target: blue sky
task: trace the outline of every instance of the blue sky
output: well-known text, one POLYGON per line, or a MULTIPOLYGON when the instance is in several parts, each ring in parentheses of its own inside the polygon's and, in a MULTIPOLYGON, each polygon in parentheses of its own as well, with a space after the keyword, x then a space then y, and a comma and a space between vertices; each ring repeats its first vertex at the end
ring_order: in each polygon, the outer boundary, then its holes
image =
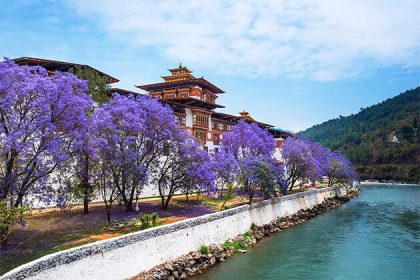
POLYGON ((175 1, 120 1, 102 0, 36 1, 24 0, 10 1, 0 0, 0 55, 11 58, 29 56, 88 64, 122 80, 116 86, 135 91, 133 85, 160 82, 160 76, 167 75, 166 69, 174 67, 181 62, 192 70, 195 75, 204 77, 227 92, 216 101, 226 107, 223 112, 235 114, 245 109, 256 119, 286 129, 298 131, 335 117, 357 113, 361 107, 367 107, 406 90, 420 85, 420 5, 414 1, 343 0, 339 1, 175 1))

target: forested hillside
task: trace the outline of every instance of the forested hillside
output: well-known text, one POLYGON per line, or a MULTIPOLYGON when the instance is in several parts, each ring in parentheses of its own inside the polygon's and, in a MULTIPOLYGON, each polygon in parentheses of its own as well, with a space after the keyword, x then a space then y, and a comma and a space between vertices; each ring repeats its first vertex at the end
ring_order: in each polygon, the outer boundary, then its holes
POLYGON ((368 108, 361 108, 359 113, 345 117, 341 116, 337 118, 312 127, 302 132, 302 135, 324 144, 332 150, 338 150, 354 163, 362 179, 368 179, 389 180, 411 182, 420 182, 420 144, 419 140, 420 98, 420 86, 368 108))

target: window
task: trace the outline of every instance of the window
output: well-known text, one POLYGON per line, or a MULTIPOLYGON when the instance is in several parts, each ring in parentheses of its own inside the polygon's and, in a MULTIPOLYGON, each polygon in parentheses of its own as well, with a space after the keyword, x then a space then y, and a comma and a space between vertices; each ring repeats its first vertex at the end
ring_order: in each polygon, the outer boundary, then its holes
POLYGON ((196 136, 197 140, 204 142, 206 141, 206 132, 202 131, 196 131, 195 134, 195 138, 196 136))
POLYGON ((166 99, 175 98, 176 97, 175 94, 165 94, 164 97, 166 99))
POLYGON ((186 117, 184 116, 180 116, 178 115, 177 117, 180 124, 185 126, 186 124, 186 117))
POLYGON ((178 95, 183 98, 188 98, 189 97, 189 93, 187 92, 183 92, 178 95))
POLYGON ((208 117, 207 115, 199 114, 194 114, 193 117, 193 123, 199 125, 207 127, 208 125, 208 117))
POLYGON ((218 134, 213 134, 213 142, 215 145, 219 145, 220 143, 220 135, 218 134))

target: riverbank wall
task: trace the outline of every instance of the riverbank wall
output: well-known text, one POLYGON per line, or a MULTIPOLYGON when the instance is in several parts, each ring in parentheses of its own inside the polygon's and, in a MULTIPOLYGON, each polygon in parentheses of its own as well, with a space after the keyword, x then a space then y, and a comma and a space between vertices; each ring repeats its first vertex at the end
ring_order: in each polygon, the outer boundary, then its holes
POLYGON ((303 209, 308 209, 322 203, 328 198, 345 196, 349 189, 345 187, 331 187, 329 188, 317 189, 263 201, 178 222, 173 224, 161 226, 93 243, 48 255, 24 265, 20 266, 0 277, 1 280, 18 279, 125 279, 152 268, 162 263, 175 259, 192 251, 196 251, 203 244, 219 244, 228 239, 233 238, 249 230, 252 224, 259 226, 265 225, 279 218, 292 215, 303 209))

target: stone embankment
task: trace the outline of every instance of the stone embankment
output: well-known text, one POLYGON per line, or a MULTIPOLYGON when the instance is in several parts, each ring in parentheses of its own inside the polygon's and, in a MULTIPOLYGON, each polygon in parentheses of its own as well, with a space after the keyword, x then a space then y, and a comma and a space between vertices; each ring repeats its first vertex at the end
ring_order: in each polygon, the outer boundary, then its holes
POLYGON ((199 251, 191 252, 172 261, 167 262, 137 276, 132 278, 132 280, 138 280, 142 279, 153 280, 169 280, 184 279, 202 273, 202 271, 219 263, 223 262, 228 258, 233 256, 237 253, 246 253, 246 247, 251 246, 255 244, 262 239, 276 232, 280 232, 296 225, 301 224, 310 219, 316 216, 335 209, 341 205, 358 196, 359 190, 350 190, 345 196, 339 197, 327 198, 323 203, 316 205, 312 208, 308 209, 303 209, 292 215, 276 219, 267 224, 260 226, 252 225, 250 231, 235 238, 227 240, 224 244, 212 244, 208 246, 204 246, 208 252, 204 253, 199 251))

